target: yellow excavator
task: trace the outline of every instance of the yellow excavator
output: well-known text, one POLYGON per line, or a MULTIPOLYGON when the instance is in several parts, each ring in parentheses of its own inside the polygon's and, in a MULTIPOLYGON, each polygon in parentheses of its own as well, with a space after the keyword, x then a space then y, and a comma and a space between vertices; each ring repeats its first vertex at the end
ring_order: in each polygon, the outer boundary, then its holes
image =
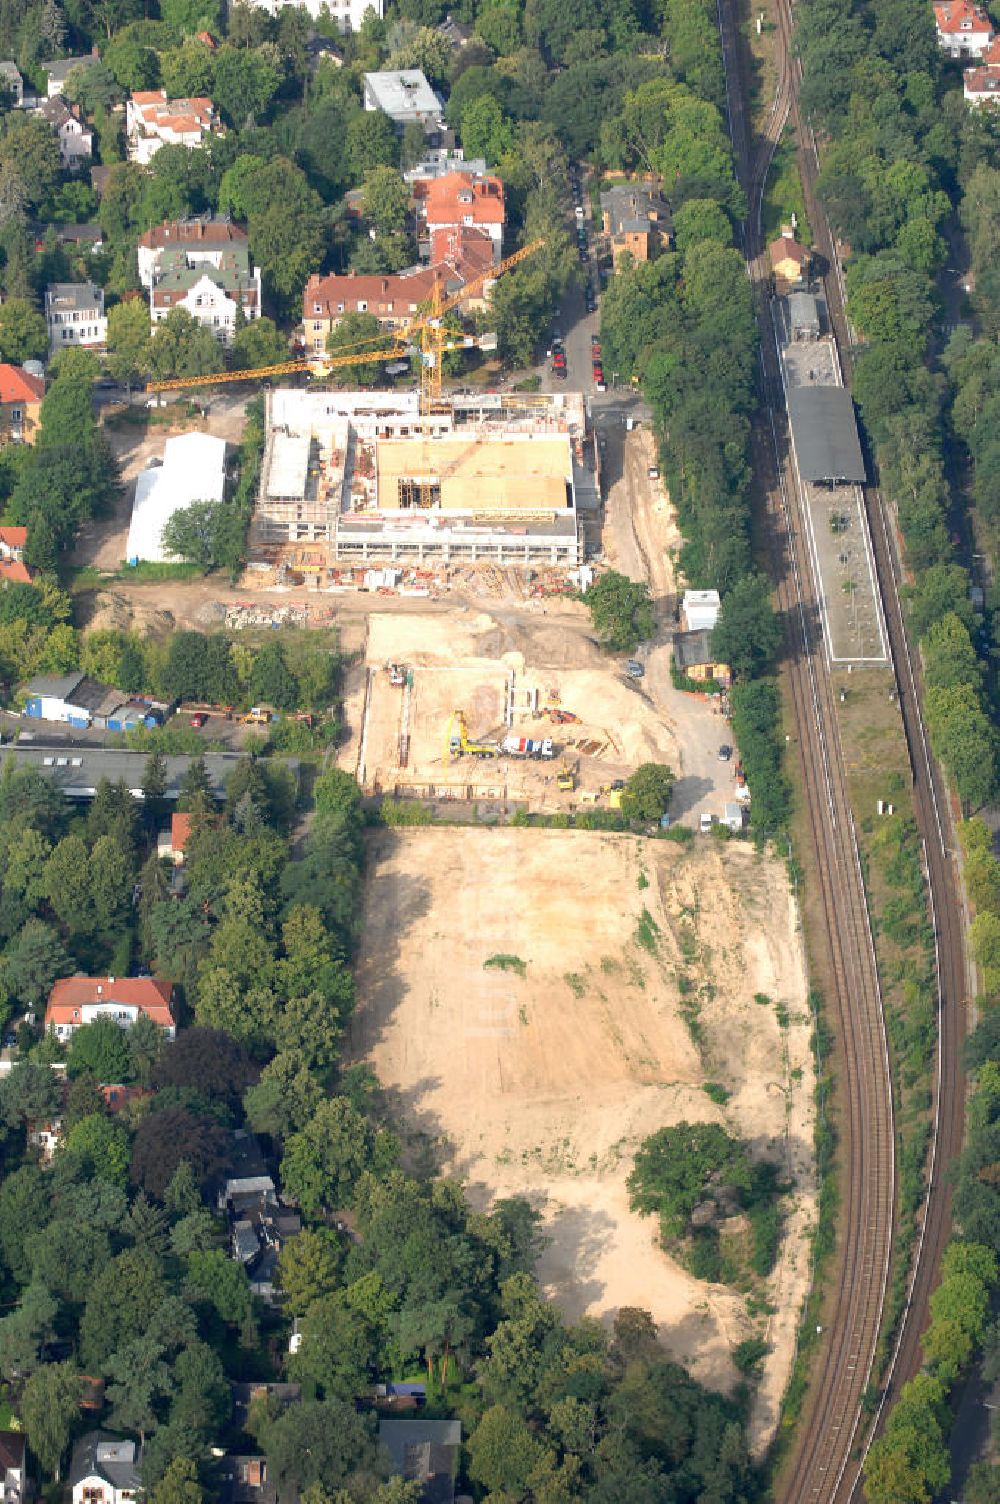
POLYGON ((461 710, 455 710, 450 718, 446 739, 446 750, 445 761, 464 755, 479 757, 497 757, 501 749, 496 741, 469 739, 464 714, 461 710))
POLYGON ((557 776, 557 787, 562 792, 573 792, 575 789, 575 775, 573 771, 569 766, 564 764, 559 770, 557 776))

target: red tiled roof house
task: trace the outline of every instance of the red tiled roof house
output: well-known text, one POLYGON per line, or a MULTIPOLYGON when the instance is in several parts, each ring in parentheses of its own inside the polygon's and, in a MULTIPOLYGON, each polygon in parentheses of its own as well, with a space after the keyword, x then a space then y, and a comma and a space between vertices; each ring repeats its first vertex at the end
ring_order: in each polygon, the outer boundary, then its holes
POLYGON ((173 988, 170 983, 149 977, 139 978, 92 977, 75 976, 56 981, 50 994, 45 1015, 45 1027, 63 1041, 69 1040, 76 1029, 92 1023, 99 1017, 110 1017, 124 1029, 129 1029, 141 1013, 149 1016, 170 1040, 176 1035, 176 1022, 173 1003, 173 988))

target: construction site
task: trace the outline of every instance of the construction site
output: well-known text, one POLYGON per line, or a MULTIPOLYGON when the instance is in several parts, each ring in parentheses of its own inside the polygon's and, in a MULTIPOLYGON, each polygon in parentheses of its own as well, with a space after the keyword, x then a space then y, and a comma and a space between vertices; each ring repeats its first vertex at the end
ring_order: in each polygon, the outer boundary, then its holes
POLYGON ((583 561, 582 513, 599 511, 599 457, 581 393, 530 396, 492 393, 448 397, 427 410, 418 393, 276 390, 268 394, 266 443, 258 502, 251 533, 251 566, 271 572, 277 580, 330 589, 338 583, 337 565, 386 561, 406 566, 484 561, 567 568, 583 561))
POLYGON ((678 763, 678 749, 673 734, 648 699, 615 674, 567 619, 563 629, 516 631, 484 612, 458 610, 435 616, 372 614, 367 618, 363 658, 346 675, 344 712, 352 738, 341 754, 341 765, 350 770, 367 793, 440 801, 467 800, 520 804, 537 809, 615 808, 622 783, 641 761, 678 763))

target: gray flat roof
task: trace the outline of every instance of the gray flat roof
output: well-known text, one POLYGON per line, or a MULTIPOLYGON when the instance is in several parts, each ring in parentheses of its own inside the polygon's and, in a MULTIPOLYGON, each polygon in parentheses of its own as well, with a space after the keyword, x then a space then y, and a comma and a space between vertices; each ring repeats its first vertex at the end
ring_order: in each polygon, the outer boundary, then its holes
MULTIPOLYGON (((103 777, 114 783, 122 780, 139 797, 148 753, 123 749, 81 745, 28 746, 15 744, 0 748, 0 766, 9 759, 17 767, 32 767, 53 781, 69 799, 90 799, 103 777)), ((225 794, 225 781, 240 761, 240 753, 204 753, 205 765, 213 792, 218 798, 225 794)), ((188 755, 166 756, 166 798, 178 798, 180 784, 192 759, 188 755)))
POLYGON ((790 387, 787 393, 788 409, 799 472, 806 482, 864 483, 867 478, 859 440, 854 405, 850 394, 845 388, 829 386, 790 387))

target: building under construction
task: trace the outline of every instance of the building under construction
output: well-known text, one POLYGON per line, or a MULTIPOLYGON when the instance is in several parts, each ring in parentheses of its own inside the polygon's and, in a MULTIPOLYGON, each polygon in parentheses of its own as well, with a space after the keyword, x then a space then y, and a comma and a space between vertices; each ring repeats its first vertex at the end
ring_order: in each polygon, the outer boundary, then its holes
POLYGON ((268 395, 266 446, 251 544, 257 557, 273 556, 290 545, 323 544, 329 561, 453 562, 482 560, 574 566, 583 558, 578 512, 579 493, 596 491, 595 453, 580 393, 528 396, 481 394, 452 397, 430 416, 420 417, 418 393, 310 391, 279 389, 268 395))

